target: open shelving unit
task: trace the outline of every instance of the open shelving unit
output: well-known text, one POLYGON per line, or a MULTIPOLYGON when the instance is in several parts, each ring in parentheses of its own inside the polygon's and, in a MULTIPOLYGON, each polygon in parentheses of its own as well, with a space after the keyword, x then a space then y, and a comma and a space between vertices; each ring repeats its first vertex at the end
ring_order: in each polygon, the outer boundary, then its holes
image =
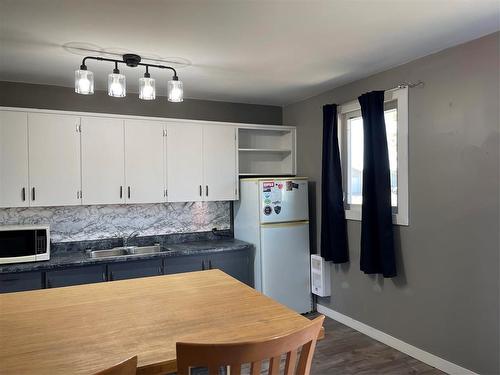
POLYGON ((276 126, 268 127, 251 127, 239 128, 238 134, 239 177, 272 176, 294 176, 296 167, 295 146, 295 127, 276 126))

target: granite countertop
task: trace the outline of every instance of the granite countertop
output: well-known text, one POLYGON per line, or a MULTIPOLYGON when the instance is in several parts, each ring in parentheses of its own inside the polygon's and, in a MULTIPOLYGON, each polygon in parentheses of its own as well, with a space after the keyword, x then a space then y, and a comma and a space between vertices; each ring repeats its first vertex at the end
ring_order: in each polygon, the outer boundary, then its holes
POLYGON ((91 258, 86 250, 79 249, 77 250, 63 251, 59 250, 51 253, 50 260, 46 261, 20 263, 0 265, 0 274, 7 273, 34 271, 40 271, 64 268, 75 266, 120 262, 124 262, 164 257, 166 258, 171 257, 208 254, 213 253, 232 251, 243 250, 254 246, 252 244, 231 238, 222 238, 220 239, 207 239, 174 243, 160 244, 162 251, 159 253, 122 256, 103 258, 91 258))

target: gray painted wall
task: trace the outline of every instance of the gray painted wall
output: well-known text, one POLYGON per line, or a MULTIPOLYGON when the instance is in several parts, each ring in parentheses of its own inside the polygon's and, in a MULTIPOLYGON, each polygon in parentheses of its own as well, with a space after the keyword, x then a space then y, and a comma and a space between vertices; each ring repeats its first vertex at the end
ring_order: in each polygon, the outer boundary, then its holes
POLYGON ((181 103, 169 103, 166 97, 158 97, 153 101, 144 101, 139 99, 136 93, 129 94, 124 98, 110 98, 105 91, 96 91, 94 95, 79 95, 75 93, 73 88, 45 85, 0 81, 0 106, 21 107, 45 109, 64 110, 131 115, 136 115, 218 121, 282 125, 282 108, 278 106, 273 106, 190 99, 186 99, 181 103))
POLYGON ((348 221, 348 229, 351 263, 343 266, 333 266, 332 297, 319 301, 331 308, 454 363, 483 374, 499 373, 499 67, 499 32, 468 43, 420 59, 344 86, 284 108, 284 124, 297 125, 298 174, 311 177, 311 218, 314 222, 313 245, 316 249, 319 242, 322 118, 322 105, 329 103, 342 103, 352 100, 367 91, 392 88, 401 82, 423 80, 425 87, 409 89, 409 180, 410 226, 395 228, 400 277, 386 280, 365 275, 359 269, 360 222, 348 221))

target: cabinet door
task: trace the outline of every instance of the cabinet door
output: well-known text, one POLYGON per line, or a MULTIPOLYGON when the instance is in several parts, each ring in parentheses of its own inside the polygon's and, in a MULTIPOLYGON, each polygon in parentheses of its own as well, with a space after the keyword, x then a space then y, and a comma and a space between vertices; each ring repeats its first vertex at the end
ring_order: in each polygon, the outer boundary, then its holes
POLYGON ((85 266, 60 270, 48 271, 46 273, 46 287, 48 288, 61 287, 75 285, 95 283, 106 281, 106 265, 95 265, 93 266, 85 266))
POLYGON ((95 204, 116 204, 123 203, 125 195, 124 174, 124 139, 123 120, 110 118, 83 117, 81 128, 82 160, 82 203, 90 205, 95 204))
POLYGON ((163 275, 163 263, 162 259, 153 259, 151 260, 147 260, 131 261, 124 263, 112 263, 108 265, 108 276, 109 281, 120 280, 144 277, 163 275))
POLYGON ((208 261, 202 256, 193 255, 195 256, 189 256, 169 257, 165 258, 165 273, 168 274, 184 273, 185 272, 201 271, 203 267, 201 265, 206 264, 205 269, 208 269, 208 261))
POLYGON ((201 201, 203 192, 202 189, 203 179, 202 166, 202 137, 203 129, 201 125, 185 123, 180 124, 169 124, 167 127, 167 171, 168 201, 173 202, 178 202, 201 201))
POLYGON ((27 207, 29 201, 27 197, 28 191, 28 139, 27 116, 27 112, 20 112, 0 111, 0 207, 27 207))
POLYGON ((29 156, 30 202, 30 206, 50 206, 79 205, 81 201, 79 195, 81 187, 80 174, 80 135, 78 131, 79 117, 67 115, 60 115, 36 113, 28 113, 29 156))
POLYGON ((204 183, 204 199, 211 201, 234 200, 236 196, 236 182, 237 178, 236 155, 236 130, 234 127, 221 125, 205 125, 203 131, 203 149, 204 183))
POLYGON ((250 286, 254 287, 253 276, 253 267, 252 250, 243 250, 239 251, 233 251, 214 254, 209 256, 209 269, 219 269, 242 282, 250 286))
POLYGON ((0 293, 15 292, 31 290, 41 289, 42 285, 42 276, 41 272, 20 272, 22 273, 0 274, 0 293))
POLYGON ((130 203, 157 203, 166 201, 164 181, 165 166, 164 163, 165 158, 164 151, 164 124, 156 121, 136 120, 125 120, 125 172, 127 192, 126 197, 126 201, 130 203))

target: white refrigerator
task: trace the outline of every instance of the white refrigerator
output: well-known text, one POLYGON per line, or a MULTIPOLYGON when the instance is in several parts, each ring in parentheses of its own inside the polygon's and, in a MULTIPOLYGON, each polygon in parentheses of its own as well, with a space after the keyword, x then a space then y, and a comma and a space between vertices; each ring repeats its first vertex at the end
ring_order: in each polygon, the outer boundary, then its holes
POLYGON ((240 200, 234 203, 234 224, 235 238, 252 243, 255 247, 254 282, 257 290, 296 311, 300 313, 312 311, 310 283, 310 262, 308 200, 308 183, 307 178, 285 178, 277 177, 275 178, 249 178, 240 180, 240 200))

